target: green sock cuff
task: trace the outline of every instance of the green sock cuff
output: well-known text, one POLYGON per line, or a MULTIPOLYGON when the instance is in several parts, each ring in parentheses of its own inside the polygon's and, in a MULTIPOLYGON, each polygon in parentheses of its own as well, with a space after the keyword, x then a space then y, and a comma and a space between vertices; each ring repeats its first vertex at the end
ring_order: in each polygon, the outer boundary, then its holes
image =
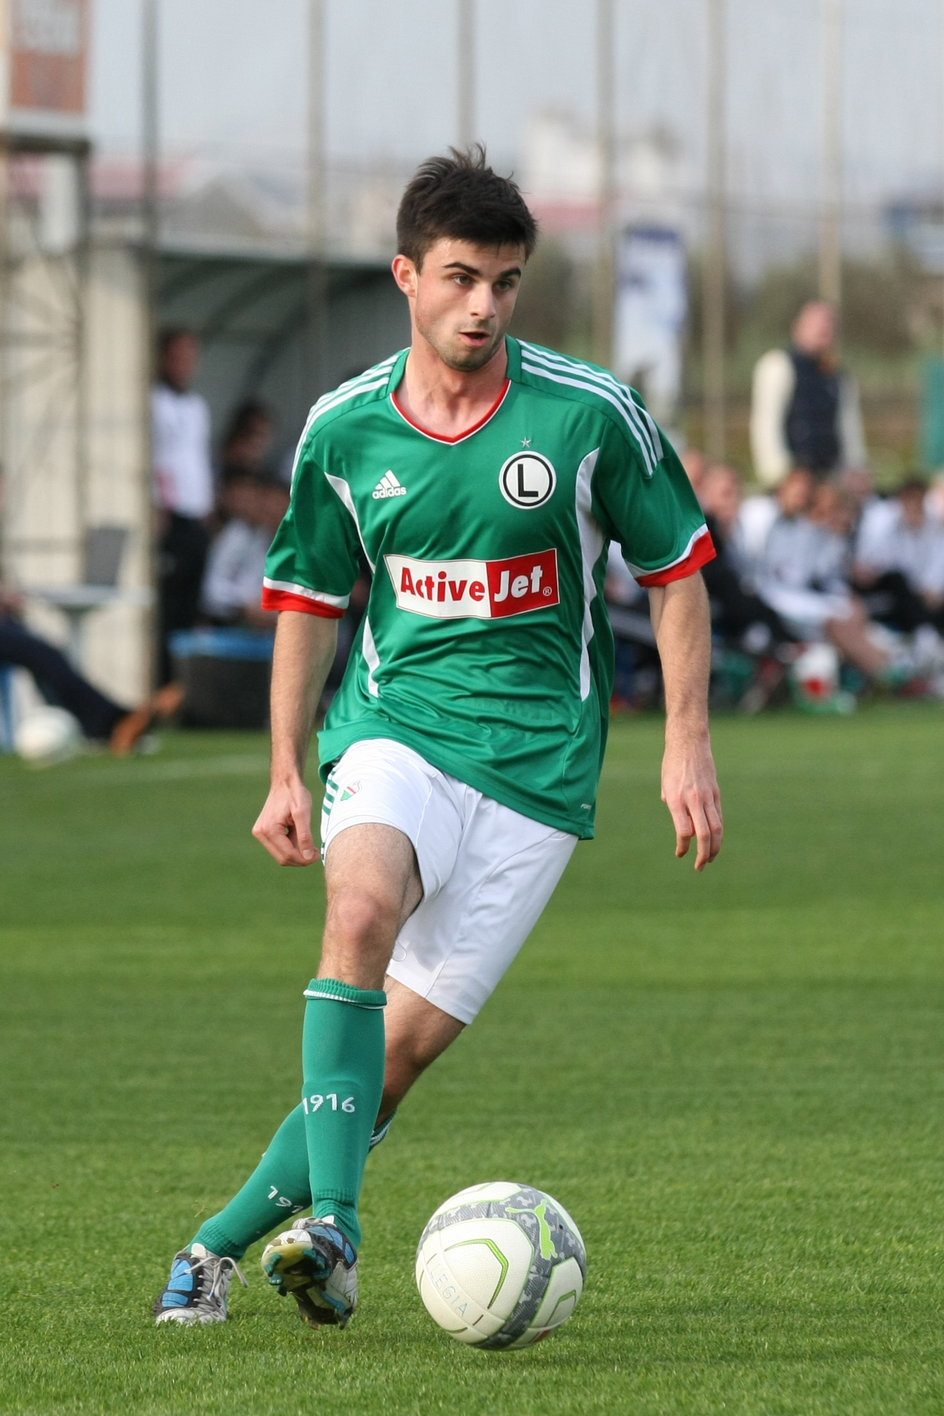
POLYGON ((244 1256, 248 1245, 240 1243, 234 1239, 212 1219, 203 1224, 197 1232, 192 1241, 190 1247, 195 1243, 200 1243, 211 1252, 221 1257, 228 1257, 238 1261, 244 1256))
POLYGON ((337 980, 327 979, 313 979, 304 992, 306 999, 323 999, 348 1003, 367 1009, 383 1009, 387 1001, 386 993, 382 990, 368 990, 360 989, 337 980))
POLYGON ((327 1196, 313 1207, 314 1217, 322 1219, 333 1218, 338 1226, 356 1249, 360 1247, 362 1237, 360 1223, 355 1206, 338 1197, 327 1196), (356 1239, 352 1239, 352 1235, 356 1235, 356 1239))

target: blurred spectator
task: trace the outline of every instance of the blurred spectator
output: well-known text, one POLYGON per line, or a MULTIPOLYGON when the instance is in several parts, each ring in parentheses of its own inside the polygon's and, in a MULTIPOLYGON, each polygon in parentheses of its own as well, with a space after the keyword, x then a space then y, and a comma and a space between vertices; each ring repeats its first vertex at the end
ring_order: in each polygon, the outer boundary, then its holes
POLYGON ((877 493, 874 475, 871 468, 865 465, 844 467, 836 479, 839 485, 848 496, 854 509, 854 535, 858 533, 866 518, 878 513, 888 505, 886 499, 877 493))
POLYGON ((275 532, 288 507, 289 489, 276 474, 242 472, 232 477, 230 484, 234 504, 241 512, 226 523, 211 544, 201 594, 201 611, 213 624, 274 630, 277 613, 261 609, 262 586, 266 554, 275 532))
POLYGON ((154 492, 158 513, 158 677, 163 684, 172 678, 168 638, 174 631, 191 628, 196 622, 209 538, 208 526, 214 503, 209 410, 204 398, 190 388, 198 366, 200 350, 196 336, 189 329, 175 328, 162 333, 158 349, 158 380, 152 392, 152 445, 154 492))
POLYGON ((906 479, 884 506, 883 514, 865 518, 855 545, 855 582, 866 597, 874 617, 905 633, 918 631, 922 626, 929 626, 939 635, 944 633, 944 525, 927 512, 928 485, 925 479, 912 475, 906 479))
POLYGON ((933 479, 930 484, 926 501, 926 511, 930 517, 944 523, 944 473, 938 472, 933 479))
POLYGON ((176 683, 165 684, 149 701, 134 708, 119 703, 99 690, 75 668, 58 648, 26 627, 20 617, 21 602, 17 596, 0 591, 0 664, 24 669, 30 673, 41 696, 48 702, 67 710, 78 721, 85 737, 91 741, 105 744, 115 756, 128 756, 153 725, 172 716, 181 706, 184 690, 176 683))
POLYGON ((680 459, 695 493, 699 497, 703 479, 708 466, 708 460, 704 452, 695 445, 684 449, 680 454, 680 459))
POLYGON ((780 516, 792 517, 805 513, 809 508, 812 497, 812 475, 804 468, 792 467, 775 491, 749 496, 743 500, 738 515, 737 539, 745 570, 752 576, 756 575, 772 527, 780 516))
POLYGON ((742 541, 740 517, 743 495, 740 475, 734 467, 724 463, 714 463, 707 466, 701 480, 700 499, 718 556, 702 570, 712 609, 712 620, 715 631, 726 644, 756 655, 775 655, 785 646, 793 644, 796 638, 773 608, 754 592, 750 577, 750 563, 742 541))
POLYGON ((251 398, 242 401, 234 410, 221 441, 217 478, 217 513, 220 524, 224 524, 234 516, 242 515, 241 507, 232 505, 232 497, 239 498, 246 484, 244 478, 259 475, 268 476, 274 472, 273 445, 275 433, 275 419, 272 411, 263 400, 251 398))
POLYGON ((807 467, 818 479, 847 466, 864 466, 867 460, 858 393, 852 377, 840 367, 836 351, 837 318, 833 307, 821 300, 805 303, 794 322, 790 347, 766 352, 754 367, 749 434, 755 473, 763 487, 778 487, 792 466, 807 467))
POLYGON ((872 636, 865 606, 852 591, 847 576, 849 549, 847 531, 852 519, 852 503, 833 486, 818 486, 809 470, 794 468, 778 491, 776 513, 754 567, 756 592, 775 609, 793 634, 807 643, 827 642, 835 646, 844 661, 856 668, 867 680, 898 685, 904 676, 890 654, 872 636))
MULTIPOLYGON (((0 563, 0 666, 25 669, 32 677, 39 693, 48 702, 64 709, 76 718, 87 740, 106 744, 115 755, 127 756, 155 722, 170 717, 178 711, 184 694, 178 684, 168 684, 146 703, 133 708, 118 702, 99 690, 74 667, 60 649, 28 628, 22 619, 23 597, 6 584, 5 567, 0 563)), ((0 521, 3 513, 4 477, 0 467, 0 521)))
POLYGON ((620 547, 614 542, 609 547, 604 593, 614 637, 615 665, 613 693, 610 706, 613 712, 639 706, 653 706, 658 700, 661 689, 661 675, 650 613, 648 592, 640 586, 623 559, 620 547))

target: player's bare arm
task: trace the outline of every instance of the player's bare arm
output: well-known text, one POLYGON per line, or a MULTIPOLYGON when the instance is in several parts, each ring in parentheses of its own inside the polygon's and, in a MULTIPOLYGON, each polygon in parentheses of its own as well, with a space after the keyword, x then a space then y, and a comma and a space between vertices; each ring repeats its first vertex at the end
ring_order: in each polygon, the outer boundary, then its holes
POLYGON ((710 618, 707 596, 701 575, 693 575, 650 590, 651 616, 663 670, 666 710, 665 748, 662 767, 662 798, 671 814, 676 833, 676 856, 687 855, 693 838, 697 841, 695 869, 700 871, 718 856, 724 836, 719 787, 711 747, 707 707, 711 657, 710 618))
POLYGON ((311 825, 311 796, 304 784, 304 770, 320 696, 337 649, 337 620, 287 609, 279 614, 273 660, 271 698, 271 727, 272 745, 270 791, 252 833, 281 866, 308 866, 318 858, 311 825))

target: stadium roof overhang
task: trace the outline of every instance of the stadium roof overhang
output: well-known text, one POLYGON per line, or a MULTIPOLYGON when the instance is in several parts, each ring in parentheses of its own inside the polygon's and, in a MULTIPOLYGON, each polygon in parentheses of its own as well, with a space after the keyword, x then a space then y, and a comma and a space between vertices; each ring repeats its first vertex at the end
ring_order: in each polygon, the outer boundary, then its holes
POLYGON ((201 338, 204 354, 198 383, 210 402, 217 428, 224 422, 230 409, 245 397, 261 397, 275 407, 283 435, 300 428, 311 402, 322 392, 409 342, 407 307, 395 286, 386 261, 335 257, 315 263, 307 255, 279 250, 205 248, 162 243, 154 257, 153 290, 155 324, 159 328, 180 324, 193 328, 201 338))

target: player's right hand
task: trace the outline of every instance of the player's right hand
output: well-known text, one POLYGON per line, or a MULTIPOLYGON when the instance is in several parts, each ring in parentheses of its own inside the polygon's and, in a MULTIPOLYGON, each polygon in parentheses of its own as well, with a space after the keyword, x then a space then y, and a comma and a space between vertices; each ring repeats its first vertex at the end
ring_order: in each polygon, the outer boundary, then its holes
POLYGON ((289 785, 278 784, 272 787, 252 830, 253 835, 280 865, 297 867, 311 865, 319 858, 311 828, 312 798, 304 785, 299 781, 289 785))

